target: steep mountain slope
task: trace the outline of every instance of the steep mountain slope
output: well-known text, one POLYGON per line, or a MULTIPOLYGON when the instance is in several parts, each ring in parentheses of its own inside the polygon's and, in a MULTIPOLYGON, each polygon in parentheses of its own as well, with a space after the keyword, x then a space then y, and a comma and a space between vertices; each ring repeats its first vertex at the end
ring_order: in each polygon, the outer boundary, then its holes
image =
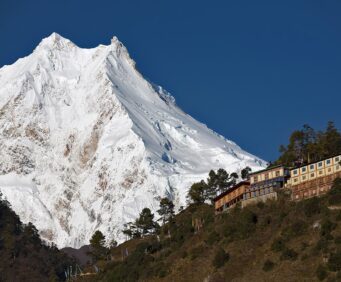
POLYGON ((280 191, 276 201, 270 200, 265 203, 260 203, 241 209, 237 206, 228 213, 223 213, 218 216, 214 214, 214 207, 206 205, 191 205, 177 215, 168 223, 161 228, 158 237, 152 235, 128 241, 111 250, 112 261, 101 261, 97 263, 104 270, 98 275, 93 277, 92 281, 170 281, 185 282, 190 281, 197 282, 277 281, 341 281, 341 179, 336 179, 332 188, 326 195, 297 202, 290 201, 290 191, 280 191), (194 220, 203 222, 194 228, 194 220), (126 254, 122 259, 122 254, 126 254))
POLYGON ((234 143, 218 135, 180 110, 176 105, 173 97, 161 88, 146 81, 137 70, 125 47, 114 37, 108 46, 101 45, 92 49, 82 49, 54 32, 50 37, 43 39, 31 55, 19 60, 12 65, 1 67, 0 73, 0 189, 24 222, 32 221, 36 225, 43 239, 55 242, 59 247, 68 246, 78 247, 87 242, 95 229, 101 229, 107 236, 122 239, 120 232, 123 223, 133 220, 142 208, 147 206, 156 211, 160 197, 167 195, 172 198, 178 207, 185 204, 185 195, 191 183, 203 178, 209 170, 222 167, 229 171, 239 170, 247 165, 256 170, 265 166, 263 161, 244 151, 234 143))

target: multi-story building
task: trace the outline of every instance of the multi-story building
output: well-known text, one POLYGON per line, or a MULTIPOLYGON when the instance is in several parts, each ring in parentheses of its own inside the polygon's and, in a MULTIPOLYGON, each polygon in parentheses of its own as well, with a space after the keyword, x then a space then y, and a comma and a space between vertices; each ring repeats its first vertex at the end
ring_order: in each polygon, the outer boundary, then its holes
POLYGON ((309 198, 315 196, 325 193, 330 189, 335 178, 341 177, 341 155, 340 155, 299 167, 290 170, 290 179, 288 182, 287 187, 291 189, 292 193, 292 200, 300 200, 305 198, 309 198))
POLYGON ((234 206, 239 202, 243 200, 243 196, 245 192, 245 190, 249 187, 250 183, 246 181, 243 181, 234 186, 218 196, 214 199, 215 206, 215 210, 217 213, 222 212, 234 206))
POLYGON ((250 186, 246 188, 244 193, 242 205, 243 207, 251 203, 254 203, 260 201, 265 201, 268 199, 277 199, 277 190, 283 187, 286 183, 289 177, 289 169, 281 165, 277 166, 271 167, 270 168, 255 172, 250 175, 250 186))

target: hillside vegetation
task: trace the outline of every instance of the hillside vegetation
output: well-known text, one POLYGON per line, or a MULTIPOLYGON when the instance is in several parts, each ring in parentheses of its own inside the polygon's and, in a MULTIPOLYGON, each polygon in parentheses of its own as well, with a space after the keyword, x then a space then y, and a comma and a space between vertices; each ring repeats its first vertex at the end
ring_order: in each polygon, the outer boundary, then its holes
POLYGON ((95 281, 236 281, 341 281, 341 180, 337 178, 332 189, 327 195, 298 202, 290 201, 289 191, 283 191, 279 196, 278 201, 270 201, 242 209, 238 206, 229 212, 215 216, 213 207, 205 204, 192 205, 171 219, 159 229, 159 236, 148 236, 131 240, 111 250, 112 262, 98 261, 98 265, 102 268, 102 272, 96 276, 95 281))
POLYGON ((72 264, 72 260, 60 251, 54 246, 48 246, 42 242, 39 236, 38 231, 32 223, 24 225, 16 214, 12 210, 8 202, 2 198, 0 192, 0 281, 9 281, 13 282, 18 281, 61 281, 65 280, 64 270, 68 266, 72 264))

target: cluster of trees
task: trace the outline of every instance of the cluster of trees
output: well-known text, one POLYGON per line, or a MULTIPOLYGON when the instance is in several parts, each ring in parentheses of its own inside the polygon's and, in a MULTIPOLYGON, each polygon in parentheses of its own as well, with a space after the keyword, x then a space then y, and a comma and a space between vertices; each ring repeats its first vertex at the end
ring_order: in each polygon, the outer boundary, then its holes
POLYGON ((37 228, 31 223, 23 224, 15 213, 11 208, 9 203, 4 199, 0 192, 0 277, 0 281, 61 281, 65 280, 64 270, 75 263, 71 259, 57 249, 55 245, 48 245, 41 240, 37 228))
POLYGON ((146 236, 146 235, 155 234, 157 230, 158 230, 160 226, 159 225, 155 220, 154 222, 154 215, 149 208, 144 208, 141 212, 138 218, 133 222, 128 222, 130 223, 125 224, 125 228, 122 232, 130 238, 138 238, 146 236))
POLYGON ((341 134, 335 126, 333 122, 328 122, 326 129, 323 131, 317 131, 308 125, 304 125, 302 129, 294 131, 289 138, 289 143, 287 146, 281 145, 279 150, 281 154, 275 164, 283 164, 287 166, 295 166, 317 161, 341 153, 341 134))
MULTIPOLYGON (((153 235, 158 233, 160 229, 160 225, 154 220, 154 215, 149 208, 144 208, 139 215, 139 217, 133 222, 125 224, 125 228, 122 232, 130 238, 139 238, 144 237, 148 235, 153 235)), ((112 240, 108 247, 107 246, 105 237, 101 231, 97 230, 93 235, 90 241, 90 250, 89 254, 91 255, 94 262, 102 259, 102 260, 107 258, 110 252, 110 249, 117 246, 116 240, 112 240)), ((163 224, 165 224, 171 220, 174 216, 174 203, 167 198, 162 198, 160 201, 160 207, 158 211, 157 211, 163 224)))
MULTIPOLYGON (((199 204, 204 203, 208 201, 212 203, 214 198, 219 194, 224 192, 235 185, 236 185, 237 181, 239 177, 237 173, 233 173, 229 174, 222 168, 217 170, 217 172, 211 170, 208 177, 206 181, 202 180, 199 182, 193 184, 189 190, 188 195, 188 199, 190 203, 199 204)), ((247 167, 241 171, 241 179, 247 179, 250 172, 251 172, 251 168, 247 167)))

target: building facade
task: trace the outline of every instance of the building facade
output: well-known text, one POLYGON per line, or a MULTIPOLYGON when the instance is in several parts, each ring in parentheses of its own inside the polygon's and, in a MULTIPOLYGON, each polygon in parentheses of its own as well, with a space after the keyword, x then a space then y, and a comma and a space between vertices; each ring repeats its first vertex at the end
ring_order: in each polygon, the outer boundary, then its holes
POLYGON ((242 206, 246 206, 246 205, 260 201, 265 201, 269 199, 277 199, 277 190, 285 186, 287 181, 290 176, 289 169, 285 167, 280 165, 263 170, 250 174, 250 186, 246 188, 244 193, 242 206))
POLYGON ((311 197, 326 193, 331 187, 334 181, 337 177, 341 177, 341 155, 333 157, 303 166, 296 168, 290 170, 290 179, 288 182, 287 186, 292 192, 292 200, 300 200, 311 197))
POLYGON ((250 183, 246 181, 243 181, 234 186, 218 196, 214 199, 215 209, 216 212, 219 213, 224 211, 234 206, 239 202, 243 200, 243 196, 246 190, 250 185, 250 183))

